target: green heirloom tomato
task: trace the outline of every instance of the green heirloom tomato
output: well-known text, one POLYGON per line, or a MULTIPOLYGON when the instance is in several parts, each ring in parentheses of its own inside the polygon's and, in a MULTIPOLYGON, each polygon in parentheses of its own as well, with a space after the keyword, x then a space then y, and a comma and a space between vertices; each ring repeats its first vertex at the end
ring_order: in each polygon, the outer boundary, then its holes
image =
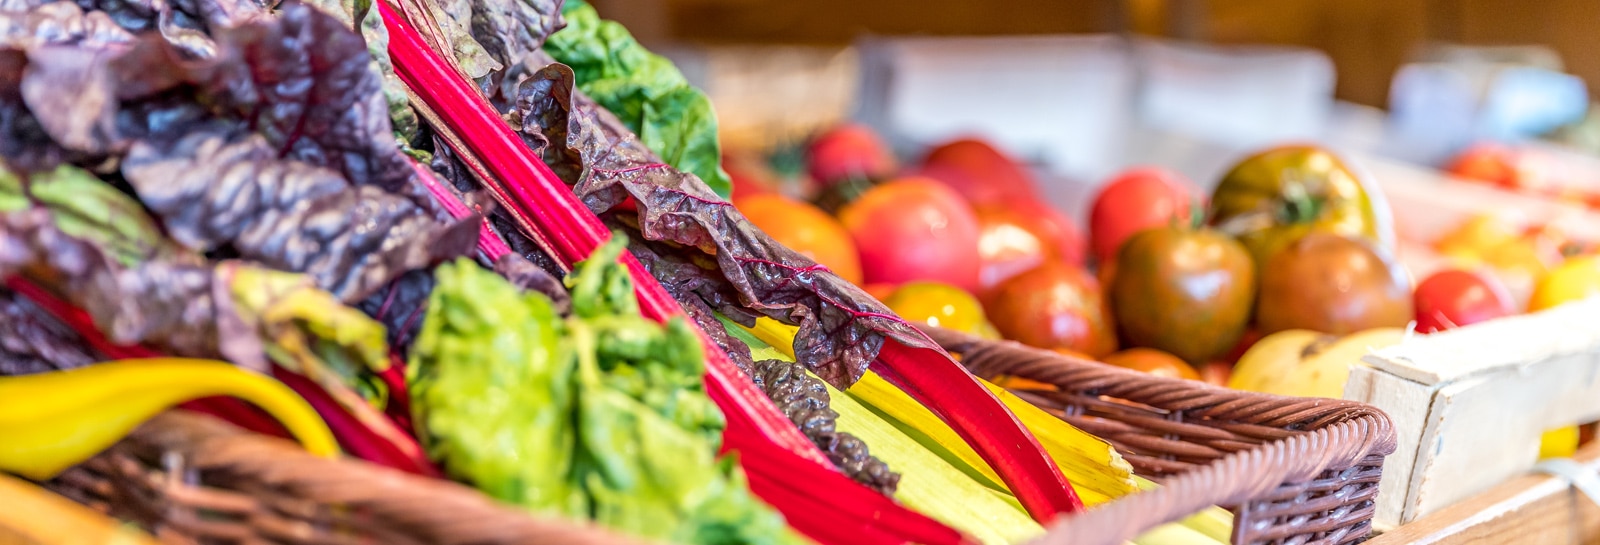
POLYGON ((1324 148, 1308 145, 1291 145, 1272 148, 1255 154, 1236 164, 1217 185, 1212 197, 1212 224, 1222 230, 1236 235, 1250 252, 1259 268, 1279 250, 1308 233, 1324 232, 1368 240, 1382 248, 1392 250, 1394 243, 1391 216, 1382 195, 1335 154, 1324 148))
POLYGON ((1172 226, 1145 230, 1135 235, 1122 245, 1108 290, 1114 316, 1125 339, 1134 346, 1155 348, 1179 357, 1192 365, 1201 365, 1223 355, 1239 342, 1250 320, 1256 288, 1254 269, 1246 249, 1233 239, 1215 231, 1172 226))

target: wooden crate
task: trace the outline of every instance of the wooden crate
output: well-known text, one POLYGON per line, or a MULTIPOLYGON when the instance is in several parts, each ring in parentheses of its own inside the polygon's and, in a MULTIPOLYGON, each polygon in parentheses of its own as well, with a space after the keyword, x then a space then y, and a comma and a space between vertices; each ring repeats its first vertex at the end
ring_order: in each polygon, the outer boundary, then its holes
MULTIPOLYGON (((1581 493, 1565 479, 1541 474, 1530 474, 1510 480, 1483 493, 1368 540, 1367 545, 1424 545, 1561 543, 1568 544, 1600 543, 1600 505, 1581 493)), ((1573 458, 1589 471, 1600 471, 1600 443, 1590 443, 1573 458)))
MULTIPOLYGON (((1496 320, 1443 333, 1411 336, 1401 344, 1376 351, 1355 364, 1343 397, 1375 405, 1391 415, 1399 436, 1399 450, 1386 461, 1374 526, 1392 529, 1434 514, 1528 472, 1536 461, 1540 435, 1547 429, 1600 419, 1600 300, 1588 300, 1537 313, 1496 320)), ((1433 171, 1363 156, 1360 160, 1376 179, 1396 213, 1403 260, 1412 274, 1420 279, 1446 263, 1430 256, 1425 244, 1476 213, 1489 212, 1515 220, 1558 222, 1567 231, 1592 240, 1600 233, 1600 217, 1584 208, 1449 179, 1433 171)), ((1525 283, 1512 288, 1524 302, 1531 286, 1525 283)))
POLYGON ((1390 415, 1398 434, 1398 450, 1389 458, 1380 489, 1375 525, 1386 529, 1416 520, 1527 472, 1535 463, 1543 430, 1600 419, 1600 299, 1566 305, 1540 313, 1502 319, 1426 336, 1417 336, 1364 357, 1365 366, 1353 367, 1344 398, 1376 405, 1390 415))

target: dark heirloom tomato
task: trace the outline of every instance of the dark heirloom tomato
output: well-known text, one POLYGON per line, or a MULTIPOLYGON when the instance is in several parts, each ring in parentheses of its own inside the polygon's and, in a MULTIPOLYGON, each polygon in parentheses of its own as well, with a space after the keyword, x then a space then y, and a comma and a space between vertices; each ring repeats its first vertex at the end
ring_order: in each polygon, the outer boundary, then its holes
POLYGON ((1064 264, 1051 262, 1016 276, 986 293, 983 299, 984 310, 997 330, 1006 338, 1041 348, 1072 350, 1096 359, 1116 351, 1117 341, 1107 307, 1101 294, 1098 282, 1084 270, 1064 264))
POLYGON ((1255 290, 1255 273, 1249 254, 1238 242, 1216 231, 1175 227, 1162 227, 1141 232, 1128 240, 1119 252, 1108 292, 1114 315, 1124 339, 1134 346, 1155 348, 1175 355, 1193 365, 1200 365, 1225 354, 1239 342, 1249 322, 1255 290))
POLYGON ((1263 264, 1282 248, 1310 232, 1324 232, 1365 239, 1388 251, 1393 247, 1392 221, 1386 208, 1375 201, 1356 173, 1336 155, 1320 147, 1300 145, 1272 148, 1246 158, 1231 169, 1218 184, 1212 195, 1212 224, 1238 237, 1258 264, 1263 264))
POLYGON ((1312 233, 1292 243, 1276 254, 1263 269, 1257 305, 1257 324, 1263 335, 1291 329, 1306 329, 1336 335, 1343 335, 1380 327, 1404 327, 1414 316, 1409 282, 1399 267, 1364 241, 1326 233, 1312 233))
POLYGON ((1419 284, 1414 295, 1417 325, 1416 330, 1423 333, 1432 333, 1515 314, 1513 301, 1507 288, 1495 277, 1464 270, 1452 269, 1435 273, 1419 284))

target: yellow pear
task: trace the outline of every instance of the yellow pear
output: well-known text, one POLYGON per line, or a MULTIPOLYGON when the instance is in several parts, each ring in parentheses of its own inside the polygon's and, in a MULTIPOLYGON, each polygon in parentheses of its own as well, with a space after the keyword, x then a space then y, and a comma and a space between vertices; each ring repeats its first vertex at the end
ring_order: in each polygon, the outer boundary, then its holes
POLYGON ((1232 389, 1301 397, 1342 398, 1350 367, 1361 364, 1361 358, 1371 351, 1399 344, 1407 333, 1399 328, 1376 328, 1351 334, 1342 338, 1307 330, 1287 330, 1264 337, 1247 351, 1236 365, 1228 384, 1232 389))

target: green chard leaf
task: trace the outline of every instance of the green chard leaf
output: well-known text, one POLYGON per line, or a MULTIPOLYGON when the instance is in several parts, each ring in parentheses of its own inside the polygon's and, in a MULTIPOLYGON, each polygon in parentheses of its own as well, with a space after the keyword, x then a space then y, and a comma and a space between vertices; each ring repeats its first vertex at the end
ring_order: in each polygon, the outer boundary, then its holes
POLYGON ((384 371, 389 361, 383 326, 319 288, 305 275, 267 269, 231 259, 214 264, 166 239, 155 222, 134 199, 86 171, 65 165, 46 171, 20 174, 0 163, 0 246, 10 249, 0 257, 0 278, 17 272, 64 295, 69 302, 85 310, 114 344, 147 343, 179 356, 223 357, 240 365, 265 372, 268 359, 321 385, 330 395, 377 434, 399 439, 402 433, 374 407, 382 405, 387 392, 371 373, 384 371))
POLYGON ((681 317, 660 325, 641 317, 623 266, 617 260, 627 238, 619 234, 566 277, 572 290, 574 314, 563 320, 541 293, 520 293, 502 278, 464 259, 441 265, 408 371, 413 407, 426 449, 451 477, 472 483, 492 496, 533 510, 591 519, 604 526, 643 537, 693 545, 787 544, 797 542, 779 514, 751 494, 740 469, 730 458, 717 459, 724 417, 703 390, 704 355, 697 336, 681 317))
POLYGON ((691 85, 670 60, 644 49, 620 23, 601 19, 594 8, 581 0, 571 0, 562 8, 568 27, 549 36, 544 50, 557 60, 573 69, 580 89, 616 116, 639 137, 641 142, 675 168, 694 174, 725 199, 730 194, 731 182, 721 167, 721 155, 715 114, 709 99, 691 85))
POLYGON ((159 229, 138 202, 85 170, 67 165, 61 165, 51 170, 26 174, 20 174, 0 167, 0 212, 20 211, 36 204, 49 210, 56 225, 66 235, 85 240, 99 247, 121 265, 128 266, 173 249, 173 245, 163 238, 159 229))
POLYGON ((575 363, 570 346, 563 343, 564 325, 546 296, 520 292, 504 279, 464 258, 439 266, 423 327, 413 347, 407 376, 412 403, 424 448, 449 476, 469 482, 493 497, 538 511, 588 518, 588 500, 573 476, 575 434, 572 423, 575 400, 571 377, 575 363))

